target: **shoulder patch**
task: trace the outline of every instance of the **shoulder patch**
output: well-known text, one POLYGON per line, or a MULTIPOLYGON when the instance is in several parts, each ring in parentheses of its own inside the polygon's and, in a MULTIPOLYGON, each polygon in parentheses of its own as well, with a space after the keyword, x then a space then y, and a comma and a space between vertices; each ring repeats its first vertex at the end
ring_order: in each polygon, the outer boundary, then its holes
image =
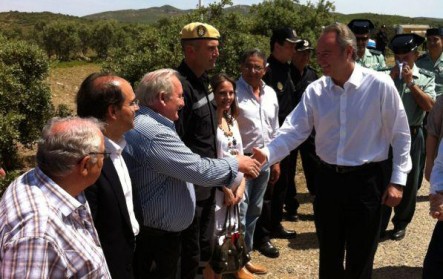
POLYGON ((420 73, 429 77, 434 77, 435 75, 434 73, 425 69, 421 68, 419 68, 419 71, 420 73))
POLYGON ((375 55, 382 55, 382 52, 378 50, 374 49, 369 49, 370 52, 375 55))

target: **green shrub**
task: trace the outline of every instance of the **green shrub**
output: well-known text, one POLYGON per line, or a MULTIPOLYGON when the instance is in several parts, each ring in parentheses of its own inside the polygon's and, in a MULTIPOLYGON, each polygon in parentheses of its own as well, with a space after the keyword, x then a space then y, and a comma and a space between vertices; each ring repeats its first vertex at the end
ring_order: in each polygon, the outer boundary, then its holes
POLYGON ((29 148, 39 138, 42 127, 53 114, 54 110, 51 101, 51 97, 49 87, 45 82, 49 69, 48 59, 42 50, 36 46, 22 41, 7 41, 0 36, 0 132, 0 157, 3 165, 6 169, 11 170, 19 168, 20 164, 17 153, 18 143, 29 148))

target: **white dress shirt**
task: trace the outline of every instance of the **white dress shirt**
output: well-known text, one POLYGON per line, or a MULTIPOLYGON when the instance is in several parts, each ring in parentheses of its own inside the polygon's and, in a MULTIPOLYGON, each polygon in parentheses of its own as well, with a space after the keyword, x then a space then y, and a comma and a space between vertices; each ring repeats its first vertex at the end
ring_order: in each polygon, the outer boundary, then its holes
POLYGON ((316 133, 315 142, 317 155, 326 163, 344 166, 356 166, 371 162, 379 162, 387 159, 390 145, 393 147, 393 171, 391 177, 391 183, 405 185, 407 176, 412 166, 409 154, 410 148, 410 133, 406 113, 398 93, 390 76, 385 74, 366 69, 356 64, 353 73, 343 87, 336 86, 330 77, 324 76, 308 86, 299 104, 288 116, 280 129, 279 134, 264 150, 268 157, 270 164, 281 160, 302 143, 310 134, 314 126, 316 133))
POLYGON ((260 98, 259 100, 254 96, 252 88, 242 77, 236 82, 236 92, 239 110, 239 114, 237 118, 245 153, 252 153, 252 147, 263 147, 269 143, 272 139, 276 137, 279 126, 278 117, 278 113, 279 109, 277 97, 275 91, 269 86, 267 86, 262 80, 262 85, 260 89, 260 98))
POLYGON ((134 235, 138 235, 139 231, 139 225, 136 219, 134 211, 132 189, 132 185, 128 170, 125 162, 121 154, 123 150, 126 145, 126 141, 123 139, 118 143, 116 143, 109 138, 105 137, 105 147, 106 151, 111 153, 110 157, 118 175, 123 190, 132 228, 134 235))

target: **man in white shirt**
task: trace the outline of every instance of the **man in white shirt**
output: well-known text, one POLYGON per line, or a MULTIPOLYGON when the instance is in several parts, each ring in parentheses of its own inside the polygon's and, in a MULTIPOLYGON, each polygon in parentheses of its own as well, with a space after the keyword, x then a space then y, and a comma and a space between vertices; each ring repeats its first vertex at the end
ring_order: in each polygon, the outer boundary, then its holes
POLYGON ((123 134, 133 128, 135 113, 139 108, 134 92, 129 82, 119 77, 106 74, 93 73, 86 78, 81 85, 76 97, 77 113, 80 117, 94 117, 106 123, 104 134, 106 152, 110 155, 105 158, 103 168, 99 179, 85 191, 91 210, 94 221, 112 278, 134 278, 133 269, 133 261, 135 246, 135 237, 139 232, 139 225, 135 217, 133 202, 132 186, 127 167, 121 154, 126 144, 123 134))
POLYGON ((345 24, 335 23, 325 28, 318 41, 317 48, 318 63, 322 69, 324 76, 308 86, 299 104, 288 116, 279 131, 279 135, 263 149, 254 148, 254 155, 263 162, 267 160, 271 164, 282 159, 306 139, 314 127, 316 131, 315 145, 317 154, 321 160, 316 183, 317 190, 314 205, 315 219, 320 249, 320 278, 371 278, 374 257, 378 243, 382 203, 392 207, 398 205, 402 197, 402 193, 411 164, 409 155, 410 143, 410 133, 405 110, 392 80, 386 75, 366 69, 356 64, 356 38, 345 24), (390 145, 393 150, 393 163, 392 174, 387 173, 387 162, 390 145))
MULTIPOLYGON (((263 147, 271 141, 276 135, 279 127, 278 118, 278 113, 279 109, 277 97, 273 89, 262 81, 265 71, 266 58, 263 52, 258 49, 252 49, 245 52, 241 58, 241 76, 236 85, 236 89, 239 112, 237 120, 244 148, 244 154, 252 154, 253 147, 259 146, 263 147)), ((279 257, 279 250, 273 246, 269 239, 259 243, 254 243, 254 232, 256 228, 256 224, 262 211, 264 196, 267 188, 268 182, 274 183, 278 180, 280 172, 279 162, 270 167, 266 166, 262 169, 259 176, 254 179, 248 179, 246 183, 245 196, 245 200, 240 204, 242 223, 245 227, 245 239, 247 247, 251 251, 254 246, 263 254, 269 257, 279 257)), ((246 267, 251 272, 256 273, 257 268, 253 268, 253 265, 249 263, 246 267)), ((266 272, 262 268, 260 273, 266 272)))

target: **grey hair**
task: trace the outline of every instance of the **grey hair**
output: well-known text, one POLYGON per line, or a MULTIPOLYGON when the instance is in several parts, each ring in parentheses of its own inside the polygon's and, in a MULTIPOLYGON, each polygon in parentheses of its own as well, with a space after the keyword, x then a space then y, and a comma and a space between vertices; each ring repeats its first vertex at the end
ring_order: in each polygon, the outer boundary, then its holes
POLYGON ((147 73, 142 79, 139 84, 136 90, 135 94, 141 105, 148 106, 152 105, 160 93, 165 93, 166 97, 169 98, 173 92, 173 88, 172 79, 174 77, 179 78, 180 76, 178 72, 172 69, 160 69, 155 71, 147 73))
POLYGON ((347 25, 340 23, 337 22, 328 26, 323 29, 322 34, 329 33, 333 32, 337 34, 337 41, 342 51, 344 51, 345 50, 347 46, 351 46, 353 50, 353 54, 352 57, 354 61, 356 61, 358 57, 357 56, 357 47, 356 38, 354 34, 349 28, 347 25))
MULTIPOLYGON (((91 118, 68 117, 64 118, 54 117, 46 124, 42 131, 42 136, 38 143, 38 148, 36 157, 38 166, 43 172, 49 176, 62 177, 72 172, 74 168, 82 158, 92 152, 100 152, 100 147, 102 139, 100 131, 103 131, 104 124, 96 119, 91 118)), ((96 162, 97 158, 92 156, 92 163, 96 162)))

